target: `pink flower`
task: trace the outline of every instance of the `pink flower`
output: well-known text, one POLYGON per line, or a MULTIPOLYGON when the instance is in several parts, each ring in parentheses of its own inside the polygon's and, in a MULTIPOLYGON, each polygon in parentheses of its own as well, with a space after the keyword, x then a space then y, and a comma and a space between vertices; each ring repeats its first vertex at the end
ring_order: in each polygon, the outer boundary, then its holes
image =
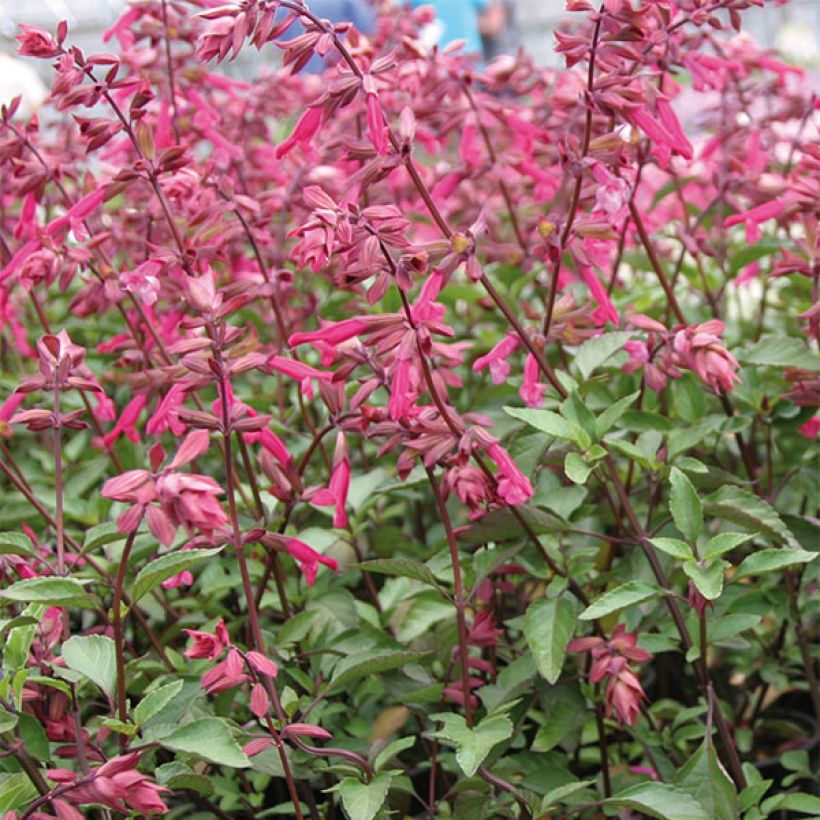
POLYGON ((814 416, 798 428, 798 432, 806 438, 815 439, 820 433, 820 414, 814 416))
MULTIPOLYGON (((114 758, 92 771, 92 781, 77 786, 63 793, 64 798, 74 804, 100 803, 119 812, 129 813, 133 811, 143 815, 159 814, 168 812, 168 808, 159 795, 169 790, 158 785, 137 770, 140 754, 135 752, 127 755, 114 758)), ((80 776, 75 772, 63 769, 48 770, 49 779, 64 786, 74 783, 80 776)))
POLYGON ((385 133, 385 124, 384 117, 377 94, 373 93, 368 93, 366 102, 368 127, 370 139, 377 153, 382 156, 387 154, 388 145, 385 133))
POLYGON ((760 224, 778 216, 783 212, 785 205, 782 200, 774 200, 754 207, 747 211, 730 216, 724 222, 724 227, 729 228, 742 223, 746 225, 746 241, 751 244, 757 242, 762 234, 760 224))
POLYGON ((498 466, 497 478, 498 482, 498 495, 508 504, 513 506, 525 503, 534 494, 531 482, 519 469, 507 452, 497 442, 492 444, 487 448, 487 452, 490 457, 498 466))
POLYGON ((338 562, 333 558, 321 554, 317 552, 307 544, 295 538, 287 538, 285 544, 287 552, 296 560, 308 586, 312 586, 316 580, 319 564, 323 564, 335 572, 338 571, 338 562))
POLYGON ((303 114, 297 123, 291 135, 276 148, 275 155, 278 160, 287 155, 297 144, 304 150, 308 150, 311 141, 321 127, 323 115, 321 107, 309 107, 303 114))
POLYGON ((60 47, 50 33, 38 27, 20 24, 21 33, 15 36, 20 44, 19 51, 20 55, 47 59, 55 56, 59 53, 60 47))
POLYGON ((521 343, 518 335, 510 332, 486 354, 476 359, 472 366, 473 372, 479 372, 488 366, 493 384, 502 384, 510 373, 510 366, 507 360, 512 353, 517 350, 521 343))
POLYGON ((203 659, 216 660, 230 644, 230 637, 222 619, 216 624, 213 634, 197 630, 183 629, 194 642, 192 646, 183 654, 190 659, 203 659))
POLYGON ((185 384, 176 381, 162 398, 155 411, 146 424, 146 432, 150 435, 159 435, 169 429, 174 435, 179 436, 184 432, 185 426, 178 420, 176 413, 185 400, 186 390, 185 384))
POLYGON ((339 528, 346 528, 348 524, 348 519, 345 509, 351 474, 348 445, 344 433, 340 430, 337 435, 332 474, 328 487, 322 490, 311 498, 311 502, 319 506, 332 506, 336 508, 333 520, 333 526, 339 528))
POLYGON ((245 673, 241 654, 235 649, 231 649, 226 659, 218 663, 214 667, 204 674, 201 680, 201 686, 207 694, 214 694, 234 688, 249 680, 249 676, 245 673))
POLYGON ((581 267, 581 274, 590 291, 591 296, 598 306, 592 311, 591 315, 596 324, 600 327, 604 325, 609 321, 616 325, 620 324, 620 318, 618 313, 609 297, 608 293, 592 270, 589 266, 585 265, 581 267))
POLYGON ((101 438, 101 443, 106 449, 110 448, 123 433, 130 441, 135 443, 140 440, 140 435, 136 428, 136 424, 147 402, 147 398, 143 393, 134 397, 126 406, 113 428, 101 438))
POLYGON ((717 320, 710 320, 703 323, 685 328, 675 333, 673 343, 676 364, 694 372, 717 393, 723 390, 729 392, 740 379, 736 372, 739 367, 738 362, 724 347, 720 337, 725 325, 717 320))
POLYGON ((540 373, 538 362, 532 354, 528 354, 525 363, 523 384, 519 390, 519 394, 528 407, 538 407, 543 403, 544 395, 547 389, 547 385, 538 381, 538 377, 540 373))
POLYGON ((250 701, 250 710, 256 717, 261 719, 269 712, 271 705, 269 697, 262 683, 257 683, 252 687, 250 701))

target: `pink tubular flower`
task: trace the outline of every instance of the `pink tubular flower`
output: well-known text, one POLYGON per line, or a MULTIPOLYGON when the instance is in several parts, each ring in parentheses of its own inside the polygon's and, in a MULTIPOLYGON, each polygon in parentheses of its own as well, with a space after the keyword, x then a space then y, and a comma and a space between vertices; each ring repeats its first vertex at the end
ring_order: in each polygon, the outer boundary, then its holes
POLYGON ((303 113, 290 136, 276 148, 275 155, 278 160, 287 155, 297 144, 304 150, 308 149, 311 141, 321 127, 323 114, 321 107, 310 107, 303 113))
POLYGON ((815 439, 820 433, 820 414, 814 416, 798 428, 798 432, 806 438, 815 439))
POLYGON ((312 586, 316 580, 319 564, 323 564, 335 572, 338 571, 338 562, 333 558, 321 554, 305 543, 295 538, 288 538, 285 545, 288 553, 296 560, 308 586, 312 586))
POLYGON ((538 377, 540 372, 537 360, 532 354, 528 354, 525 363, 523 384, 519 390, 519 394, 528 407, 539 407, 543 402, 545 393, 547 389, 546 384, 538 382, 538 377))
POLYGON ((146 424, 146 432, 150 435, 159 435, 169 429, 175 435, 180 436, 186 428, 176 417, 176 412, 182 405, 185 399, 186 389, 185 385, 181 383, 174 383, 163 397, 153 414, 146 424))
POLYGON ((304 344, 322 342, 332 345, 337 345, 369 330, 369 323, 363 318, 353 318, 334 323, 327 323, 320 330, 309 332, 298 332, 289 336, 288 343, 292 348, 304 344))
POLYGON ((736 372, 740 366, 733 356, 726 350, 720 337, 725 325, 718 320, 710 320, 703 323, 685 328, 674 334, 673 345, 676 364, 694 372, 717 394, 722 390, 729 392, 740 379, 736 372))
POLYGON ((607 716, 614 709, 623 723, 634 724, 640 711, 640 701, 646 697, 636 676, 629 666, 629 662, 643 663, 651 659, 651 654, 637 646, 637 635, 626 631, 622 624, 617 624, 609 641, 602 637, 592 636, 575 639, 568 644, 567 651, 580 653, 591 652, 593 661, 589 674, 589 683, 599 683, 605 679, 608 681, 605 693, 607 716))
POLYGON ((472 368, 474 372, 479 372, 488 366, 493 384, 502 384, 510 373, 510 366, 507 359, 521 344, 518 335, 510 332, 486 354, 477 358, 473 364, 472 368))
POLYGON ((507 504, 514 506, 525 503, 534 494, 531 482, 519 469, 508 453, 497 442, 490 445, 487 449, 488 456, 498 465, 498 494, 507 504))
POLYGON ((300 382, 302 394, 309 398, 313 397, 312 379, 328 382, 332 381, 333 374, 319 370, 296 360, 278 355, 273 355, 267 361, 267 365, 272 369, 300 382))
POLYGON ((755 207, 747 211, 730 216, 724 222, 724 228, 730 228, 741 223, 745 224, 746 234, 746 241, 751 244, 757 242, 762 234, 760 224, 778 216, 783 212, 785 205, 782 200, 774 200, 755 207))
POLYGON ((20 44, 19 53, 23 56, 28 56, 46 59, 56 56, 59 52, 59 46, 50 33, 38 27, 20 24, 21 33, 15 36, 20 44))
POLYGON ((606 290, 603 286, 598 278, 593 272, 590 267, 585 265, 581 267, 581 274, 590 291, 592 298, 598 306, 591 313, 592 318, 599 327, 604 325, 609 321, 616 325, 620 324, 620 317, 611 300, 606 290))
POLYGON ((148 400, 144 394, 136 396, 127 404, 112 430, 102 437, 101 443, 106 449, 110 448, 123 433, 130 441, 136 443, 141 439, 136 428, 136 423, 148 400))
POLYGON ((345 509, 351 474, 348 445, 344 433, 340 430, 337 435, 332 474, 328 487, 323 489, 311 498, 311 502, 319 506, 334 506, 333 527, 344 528, 348 526, 348 518, 345 509))
POLYGON ((183 630, 195 643, 183 654, 191 659, 203 659, 216 660, 230 644, 230 637, 222 619, 216 624, 213 634, 201 631, 185 629, 183 630))
POLYGON ((201 686, 207 694, 214 694, 234 688, 251 679, 244 671, 244 667, 241 655, 236 649, 231 649, 225 660, 218 663, 202 676, 201 686))
POLYGON ((371 141, 377 153, 381 156, 386 155, 388 147, 387 138, 385 134, 385 125, 384 116, 376 93, 368 93, 366 103, 368 128, 371 141))
MULTIPOLYGON (((140 756, 138 752, 114 758, 92 771, 90 781, 64 791, 63 798, 76 805, 95 803, 103 804, 119 812, 128 813, 134 811, 141 815, 159 814, 168 812, 168 808, 159 795, 170 790, 156 784, 147 776, 137 770, 140 756)), ((69 770, 61 769, 48 770, 49 779, 63 786, 69 786, 83 776, 69 770)))

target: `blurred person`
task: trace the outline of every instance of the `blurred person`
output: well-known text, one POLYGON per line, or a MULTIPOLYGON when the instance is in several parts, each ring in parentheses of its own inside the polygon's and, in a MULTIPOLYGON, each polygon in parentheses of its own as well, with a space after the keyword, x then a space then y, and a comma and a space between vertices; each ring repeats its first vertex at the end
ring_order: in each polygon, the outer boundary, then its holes
POLYGON ((411 7, 433 6, 437 20, 422 32, 422 40, 429 45, 437 44, 443 46, 455 40, 465 41, 464 51, 482 53, 482 43, 479 28, 479 17, 491 6, 498 5, 497 0, 411 0, 411 7))
POLYGON ((22 99, 15 116, 22 119, 27 119, 39 108, 48 96, 48 90, 41 80, 32 66, 22 60, 0 52, 0 104, 9 105, 14 97, 21 95, 22 99))
POLYGON ((510 0, 491 0, 479 17, 478 24, 482 45, 484 60, 488 62, 503 54, 513 54, 516 47, 514 32, 514 3, 510 0))

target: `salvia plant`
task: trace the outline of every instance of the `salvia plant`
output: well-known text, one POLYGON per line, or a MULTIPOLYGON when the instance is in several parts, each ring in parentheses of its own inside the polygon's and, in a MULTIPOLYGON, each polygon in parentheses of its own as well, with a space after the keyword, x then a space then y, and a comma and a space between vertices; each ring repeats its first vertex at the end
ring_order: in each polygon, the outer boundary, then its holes
POLYGON ((543 70, 522 53, 481 65, 457 44, 429 49, 418 36, 433 10, 384 4, 373 36, 319 18, 300 0, 135 0, 103 38, 112 51, 88 54, 73 46, 65 23, 52 32, 21 25, 18 51, 54 67, 49 105, 26 121, 11 102, 0 117, 0 434, 1 552, 0 806, 4 819, 165 816, 179 818, 419 818, 651 817, 692 820, 820 815, 815 786, 820 705, 816 665, 818 473, 813 446, 820 427, 820 147, 820 104, 807 76, 743 34, 742 15, 752 0, 567 0, 571 21, 556 35, 565 70, 543 70), (254 79, 237 79, 232 60, 262 67, 254 79), (320 75, 300 70, 317 54, 328 62, 320 75))

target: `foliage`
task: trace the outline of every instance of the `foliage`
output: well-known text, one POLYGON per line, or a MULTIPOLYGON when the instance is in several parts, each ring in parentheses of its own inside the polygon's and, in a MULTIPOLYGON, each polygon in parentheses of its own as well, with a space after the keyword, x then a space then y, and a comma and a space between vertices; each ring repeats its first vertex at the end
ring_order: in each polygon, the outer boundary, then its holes
POLYGON ((9 818, 108 816, 229 817, 564 817, 756 818, 819 814, 814 785, 820 700, 812 635, 816 626, 820 303, 820 159, 816 102, 802 73, 738 33, 749 0, 567 0, 576 22, 556 35, 566 70, 537 69, 523 53, 480 66, 456 46, 430 50, 418 36, 432 11, 384 4, 372 38, 320 19, 296 0, 138 0, 105 35, 118 52, 87 55, 72 45, 64 23, 54 33, 22 25, 20 53, 55 64, 50 107, 26 122, 4 107, 0 124, 0 297, 3 395, 0 407, 0 623, 5 641, 0 696, 0 809, 9 818), (253 46, 284 62, 247 83, 217 65, 253 46), (299 73, 314 53, 329 60, 323 75, 299 73))

